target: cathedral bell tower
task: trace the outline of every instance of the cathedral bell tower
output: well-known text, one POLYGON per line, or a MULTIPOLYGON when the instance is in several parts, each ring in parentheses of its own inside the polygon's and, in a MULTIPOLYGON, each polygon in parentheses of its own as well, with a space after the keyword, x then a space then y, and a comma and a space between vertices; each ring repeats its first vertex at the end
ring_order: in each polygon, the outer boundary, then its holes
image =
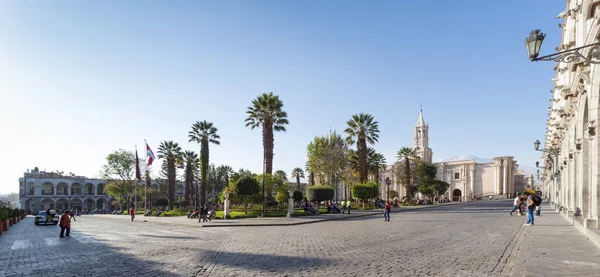
POLYGON ((415 155, 419 157, 424 161, 430 163, 432 162, 432 151, 428 145, 428 126, 425 122, 423 118, 422 109, 421 109, 417 124, 414 129, 414 139, 413 150, 415 155))

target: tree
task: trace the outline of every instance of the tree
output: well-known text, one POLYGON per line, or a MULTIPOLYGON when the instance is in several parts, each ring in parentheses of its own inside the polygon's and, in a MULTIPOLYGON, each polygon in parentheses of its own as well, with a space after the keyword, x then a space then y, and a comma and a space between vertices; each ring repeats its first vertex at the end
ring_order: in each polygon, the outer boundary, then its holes
POLYGON ((307 187, 306 196, 307 200, 314 202, 328 201, 329 200, 333 199, 334 195, 334 190, 333 188, 329 186, 325 186, 321 185, 322 186, 313 186, 307 187))
POLYGON ((379 153, 375 153, 375 154, 369 157, 368 158, 368 165, 369 171, 373 176, 375 180, 375 182, 380 183, 380 174, 381 170, 385 170, 387 166, 386 161, 386 160, 383 154, 379 153))
POLYGON ((195 193, 194 184, 197 180, 196 176, 198 176, 199 168, 199 159, 198 154, 192 151, 185 151, 182 156, 184 168, 186 189, 185 194, 185 200, 190 206, 194 203, 194 199, 192 197, 195 193))
POLYGON ((107 181, 108 184, 119 182, 119 185, 114 185, 120 187, 119 192, 123 200, 127 199, 127 208, 129 208, 130 196, 136 183, 135 178, 135 162, 136 164, 135 156, 133 152, 120 149, 106 156, 107 164, 103 166, 102 171, 103 178, 107 181))
POLYGON ((260 190, 259 184, 258 183, 256 179, 250 176, 246 175, 238 179, 235 185, 235 188, 234 193, 241 196, 244 196, 244 204, 245 212, 247 215, 247 196, 257 194, 260 190))
POLYGON ((297 188, 295 189, 300 190, 300 178, 305 178, 304 172, 301 167, 297 167, 292 170, 292 172, 291 177, 296 179, 297 187, 297 188))
POLYGON ((413 149, 409 147, 402 147, 397 153, 397 157, 399 161, 402 160, 404 161, 404 180, 403 185, 407 188, 406 191, 407 195, 405 196, 410 199, 414 195, 415 189, 413 186, 413 183, 411 183, 411 160, 415 158, 413 149))
POLYGON ((218 167, 217 170, 219 172, 219 176, 220 176, 224 184, 224 186, 229 186, 229 181, 230 177, 233 173, 233 169, 230 166, 226 165, 222 165, 218 167))
POLYGON ((297 190, 293 192, 293 198, 295 202, 298 202, 302 200, 303 198, 303 196, 302 191, 297 190))
POLYGON ((310 161, 307 161, 305 165, 305 169, 309 176, 308 181, 308 185, 310 186, 315 184, 315 179, 314 172, 312 172, 310 164, 310 161))
POLYGON ((251 171, 241 168, 237 171, 239 172, 233 172, 230 177, 229 180, 231 183, 236 183, 238 179, 244 176, 250 176, 255 177, 256 175, 257 174, 253 174, 251 171))
POLYGON ((346 142, 349 146, 356 142, 359 160, 359 166, 360 182, 364 184, 367 180, 368 171, 367 164, 367 143, 372 144, 378 141, 379 134, 378 123, 371 114, 363 113, 352 115, 352 119, 347 122, 348 127, 345 131, 346 135, 346 142))
MULTIPOLYGON (((121 204, 128 201, 129 197, 129 190, 130 186, 127 181, 120 180, 116 180, 109 183, 105 185, 104 191, 107 195, 113 198, 119 202, 121 204)), ((122 211, 123 207, 121 207, 122 211)))
POLYGON ((395 190, 390 190, 389 193, 389 198, 392 199, 397 198, 399 195, 397 191, 395 190))
POLYGON ((272 174, 274 141, 274 131, 287 131, 285 126, 289 124, 286 112, 282 110, 283 104, 278 95, 274 95, 272 91, 268 94, 264 93, 252 101, 252 106, 248 107, 247 112, 248 116, 245 121, 247 127, 254 129, 258 127, 262 127, 262 135, 265 164, 265 174, 272 174))
POLYGON ((285 171, 281 170, 276 170, 278 171, 275 171, 274 175, 277 176, 283 180, 287 182, 288 181, 287 174, 285 171))
POLYGON ((431 199, 436 192, 435 179, 437 172, 437 166, 423 161, 420 161, 418 164, 414 173, 414 180, 417 185, 419 192, 431 199))
POLYGON ((307 149, 308 167, 309 165, 311 174, 315 176, 318 184, 323 185, 336 185, 342 180, 342 172, 348 166, 347 154, 348 150, 343 138, 334 131, 327 136, 318 136, 314 137, 313 141, 308 144, 307 149))
POLYGON ((198 121, 193 124, 191 130, 188 135, 189 139, 189 142, 196 142, 201 144, 200 161, 201 184, 200 189, 200 205, 204 205, 206 198, 206 186, 208 182, 209 158, 209 143, 220 145, 220 136, 217 134, 218 130, 212 123, 206 121, 198 121))
POLYGON ((168 196, 169 205, 173 205, 175 200, 174 198, 176 178, 177 173, 176 170, 176 166, 181 163, 182 154, 182 150, 180 146, 176 143, 172 141, 164 141, 160 143, 158 150, 158 158, 164 159, 166 160, 167 172, 168 196))
POLYGON ((379 196, 379 184, 375 182, 368 182, 370 183, 358 184, 353 186, 351 190, 353 198, 361 200, 363 204, 363 209, 365 205, 365 201, 368 200, 376 198, 379 196))

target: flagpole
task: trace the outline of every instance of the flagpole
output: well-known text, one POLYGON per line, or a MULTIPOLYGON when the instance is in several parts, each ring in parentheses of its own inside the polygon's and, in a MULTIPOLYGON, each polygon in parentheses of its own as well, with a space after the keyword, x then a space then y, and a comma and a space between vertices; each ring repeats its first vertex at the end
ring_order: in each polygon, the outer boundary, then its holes
MULTIPOLYGON (((134 187, 134 205, 134 214, 137 209, 136 205, 137 195, 137 186, 139 181, 139 177, 138 179, 136 175, 136 178, 137 180, 134 187)), ((136 168, 140 169, 139 168, 139 162, 137 158, 136 158, 136 168)), ((135 145, 135 150, 136 156, 137 157, 137 145, 135 145)), ((136 174, 137 176, 137 173, 136 174)))
POLYGON ((148 164, 147 159, 148 161, 147 155, 148 157, 147 144, 146 139, 144 139, 145 145, 146 146, 145 157, 144 161, 146 162, 145 173, 144 178, 145 176, 144 189, 145 187, 144 200, 144 204, 145 210, 144 208, 144 213, 146 213, 148 209, 147 188, 147 186, 149 175, 148 168, 148 164))

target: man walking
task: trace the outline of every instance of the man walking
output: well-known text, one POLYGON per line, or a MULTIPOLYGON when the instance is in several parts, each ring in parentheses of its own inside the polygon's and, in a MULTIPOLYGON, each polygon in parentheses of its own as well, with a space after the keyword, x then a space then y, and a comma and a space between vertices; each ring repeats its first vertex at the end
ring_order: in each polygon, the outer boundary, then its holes
POLYGON ((342 200, 341 202, 342 214, 345 214, 346 208, 346 204, 345 206, 346 201, 342 200))
POLYGON ((60 238, 64 238, 65 236, 64 231, 65 233, 65 228, 66 230, 66 237, 70 237, 70 221, 69 217, 70 211, 68 210, 66 210, 62 216, 61 216, 59 225, 61 229, 60 234, 60 238))
POLYGON ((520 200, 518 195, 514 200, 514 201, 513 205, 514 203, 513 209, 510 213, 511 217, 513 213, 513 212, 517 210, 517 209, 519 210, 519 214, 521 214, 522 210, 521 212, 520 200))
POLYGON ((74 221, 76 221, 75 217, 75 213, 72 211, 70 211, 69 215, 71 220, 72 219, 74 221))
POLYGON ((527 199, 527 223, 522 226, 530 226, 534 225, 534 217, 533 213, 536 207, 534 199, 532 194, 530 194, 527 199))
POLYGON ((390 221, 390 217, 391 205, 389 201, 386 201, 384 208, 384 221, 388 222, 390 221))
POLYGON ((135 216, 135 211, 132 207, 130 210, 131 220, 133 223, 135 216))

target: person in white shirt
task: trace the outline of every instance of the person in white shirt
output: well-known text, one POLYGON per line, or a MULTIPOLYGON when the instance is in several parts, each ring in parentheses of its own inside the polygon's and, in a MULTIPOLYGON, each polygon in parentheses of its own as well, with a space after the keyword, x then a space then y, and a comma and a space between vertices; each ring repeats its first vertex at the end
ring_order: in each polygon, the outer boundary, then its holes
POLYGON ((519 210, 519 214, 521 214, 521 201, 518 195, 514 200, 513 209, 510 213, 511 217, 512 216, 513 212, 517 210, 519 210))

